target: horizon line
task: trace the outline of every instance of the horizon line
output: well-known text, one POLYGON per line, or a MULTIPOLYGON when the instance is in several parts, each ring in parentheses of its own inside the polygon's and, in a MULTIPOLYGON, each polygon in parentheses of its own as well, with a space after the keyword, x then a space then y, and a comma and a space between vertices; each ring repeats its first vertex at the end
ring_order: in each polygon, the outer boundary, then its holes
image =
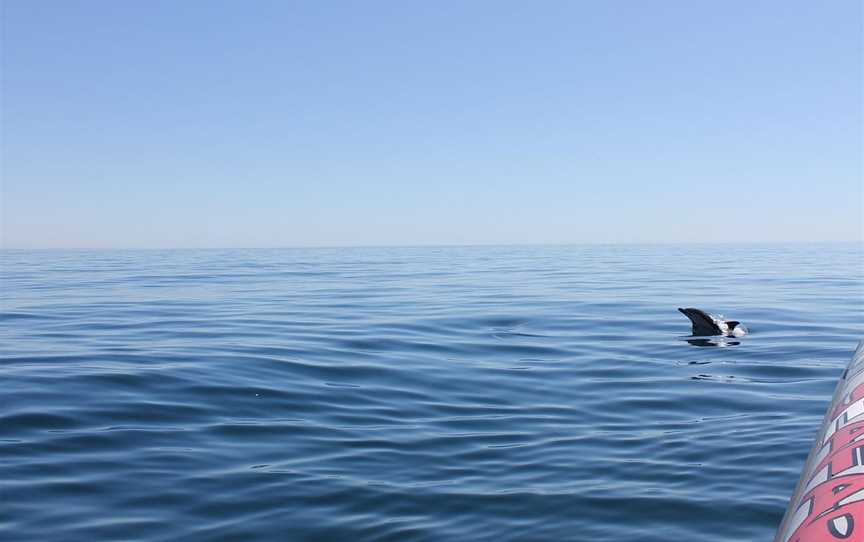
POLYGON ((479 243, 379 244, 368 244, 346 245, 342 244, 324 245, 274 245, 240 246, 139 246, 81 246, 59 247, 9 247, 0 245, 0 251, 95 251, 99 250, 108 251, 115 250, 119 251, 206 250, 293 250, 338 249, 409 248, 473 248, 514 247, 557 247, 600 246, 647 246, 670 245, 705 246, 741 246, 764 245, 820 245, 841 244, 864 245, 864 238, 853 240, 792 240, 776 241, 766 240, 744 241, 622 241, 600 242, 585 241, 581 242, 498 243, 479 243))

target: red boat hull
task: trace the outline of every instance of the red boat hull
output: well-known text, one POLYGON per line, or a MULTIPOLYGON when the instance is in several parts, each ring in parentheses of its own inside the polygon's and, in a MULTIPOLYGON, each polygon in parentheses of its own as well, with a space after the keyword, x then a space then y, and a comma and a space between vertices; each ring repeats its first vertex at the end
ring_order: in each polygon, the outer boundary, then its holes
POLYGON ((864 542, 864 341, 862 341, 838 384, 831 403, 804 468, 798 485, 776 536, 774 542, 864 542))

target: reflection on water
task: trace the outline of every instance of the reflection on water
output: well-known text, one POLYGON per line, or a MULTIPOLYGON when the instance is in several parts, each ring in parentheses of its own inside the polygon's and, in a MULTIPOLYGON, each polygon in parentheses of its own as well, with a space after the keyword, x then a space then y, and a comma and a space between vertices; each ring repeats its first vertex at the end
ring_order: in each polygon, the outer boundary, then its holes
POLYGON ((737 346, 741 344, 740 341, 721 336, 708 338, 704 337, 694 338, 689 338, 685 339, 690 345, 700 347, 720 347, 720 348, 732 346, 737 346))

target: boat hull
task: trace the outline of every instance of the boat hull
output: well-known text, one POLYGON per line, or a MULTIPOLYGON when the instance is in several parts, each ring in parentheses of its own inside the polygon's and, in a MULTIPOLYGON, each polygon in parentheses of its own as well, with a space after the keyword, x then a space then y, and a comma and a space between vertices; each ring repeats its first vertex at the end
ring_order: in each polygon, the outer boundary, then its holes
POLYGON ((804 468, 798 485, 775 538, 775 542, 864 542, 864 341, 862 341, 841 378, 804 468))

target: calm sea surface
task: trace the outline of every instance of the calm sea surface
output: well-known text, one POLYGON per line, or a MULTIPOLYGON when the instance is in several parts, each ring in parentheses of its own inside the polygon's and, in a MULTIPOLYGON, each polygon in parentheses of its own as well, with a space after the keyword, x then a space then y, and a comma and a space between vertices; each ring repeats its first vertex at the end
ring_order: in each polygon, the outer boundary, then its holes
POLYGON ((864 257, 859 245, 518 247, 153 251, 2 251, 2 322, 0 326, 0 540, 21 540, 560 541, 769 541, 778 525, 838 378, 864 331, 864 257), (678 306, 696 306, 746 322, 752 335, 725 347, 701 347, 683 340, 690 329, 678 306))

